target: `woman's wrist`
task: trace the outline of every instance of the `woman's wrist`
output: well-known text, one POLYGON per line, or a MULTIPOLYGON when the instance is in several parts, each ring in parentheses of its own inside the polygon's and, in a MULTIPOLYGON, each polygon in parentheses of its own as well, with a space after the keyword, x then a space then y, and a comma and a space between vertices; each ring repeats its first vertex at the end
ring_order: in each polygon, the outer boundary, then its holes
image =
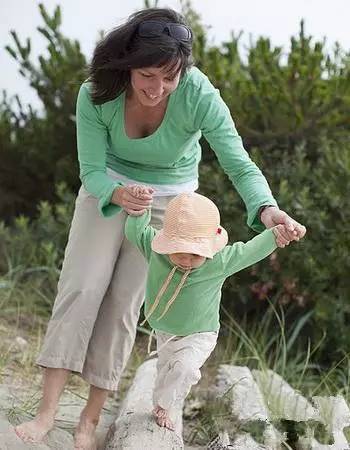
POLYGON ((261 222, 262 214, 266 209, 271 208, 278 208, 274 205, 264 205, 260 207, 258 211, 258 216, 261 222))

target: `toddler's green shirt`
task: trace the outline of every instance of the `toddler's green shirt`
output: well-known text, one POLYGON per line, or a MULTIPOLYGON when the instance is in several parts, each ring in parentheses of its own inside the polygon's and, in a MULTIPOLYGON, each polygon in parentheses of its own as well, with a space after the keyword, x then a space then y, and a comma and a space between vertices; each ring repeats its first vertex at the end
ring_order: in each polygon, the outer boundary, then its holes
MULTIPOLYGON (((219 317, 219 312, 221 297, 221 288, 226 278, 235 273, 250 266, 266 257, 276 249, 275 238, 272 229, 268 229, 246 243, 238 242, 227 246, 215 255, 213 259, 207 259, 203 265, 191 271, 176 299, 162 319, 157 320, 161 315, 168 301, 172 296, 182 277, 184 272, 177 269, 157 308, 148 320, 153 329, 176 335, 183 336, 199 332, 216 331, 220 328, 219 317)), ((167 255, 161 255, 151 250, 151 244, 156 232, 154 228, 149 225, 150 214, 149 212, 137 217, 128 215, 125 227, 125 232, 128 239, 137 246, 149 263, 145 302, 145 316, 148 313, 161 287, 174 266, 167 255)))

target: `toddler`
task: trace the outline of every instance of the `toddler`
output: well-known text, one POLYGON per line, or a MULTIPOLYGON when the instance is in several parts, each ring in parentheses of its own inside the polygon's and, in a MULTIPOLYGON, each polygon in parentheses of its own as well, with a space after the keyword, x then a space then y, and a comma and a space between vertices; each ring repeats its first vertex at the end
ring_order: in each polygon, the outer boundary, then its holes
MULTIPOLYGON (((153 393, 154 415, 158 425, 173 430, 172 410, 181 407, 192 386, 198 382, 201 376, 201 368, 215 347, 220 326, 219 313, 222 286, 226 278, 256 263, 271 254, 277 247, 276 242, 284 233, 284 225, 278 225, 261 233, 246 243, 238 242, 227 246, 228 239, 226 230, 220 226, 220 217, 218 209, 212 201, 197 193, 185 193, 179 195, 170 201, 165 212, 163 228, 159 231, 150 226, 150 210, 139 216, 128 216, 125 227, 126 237, 137 246, 149 263, 145 302, 145 319, 156 333, 158 359, 157 366, 157 376, 153 393)), ((140 192, 147 187, 135 186, 135 193, 140 192)))

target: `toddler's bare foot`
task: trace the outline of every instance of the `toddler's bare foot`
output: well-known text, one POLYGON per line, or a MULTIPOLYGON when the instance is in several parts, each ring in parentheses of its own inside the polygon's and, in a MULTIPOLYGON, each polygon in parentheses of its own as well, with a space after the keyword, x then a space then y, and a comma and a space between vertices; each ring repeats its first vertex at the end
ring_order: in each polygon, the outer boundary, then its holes
POLYGON ((24 441, 22 442, 31 443, 41 443, 49 431, 53 428, 54 422, 53 418, 45 418, 39 415, 32 420, 21 424, 15 427, 15 431, 18 436, 24 441))
POLYGON ((81 418, 76 430, 74 438, 74 450, 97 450, 97 443, 95 429, 96 431, 96 423, 89 421, 84 418, 81 418))
POLYGON ((169 413, 168 411, 162 408, 158 405, 154 408, 153 412, 156 422, 160 427, 164 427, 170 429, 168 430, 174 431, 174 426, 170 418, 169 413))

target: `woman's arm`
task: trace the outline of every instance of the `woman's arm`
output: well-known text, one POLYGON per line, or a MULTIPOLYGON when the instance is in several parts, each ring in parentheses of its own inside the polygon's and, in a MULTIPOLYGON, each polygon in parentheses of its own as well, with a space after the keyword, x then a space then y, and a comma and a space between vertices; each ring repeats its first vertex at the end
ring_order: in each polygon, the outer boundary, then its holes
POLYGON ((197 126, 202 130, 203 134, 214 151, 218 159, 221 166, 230 179, 236 189, 245 203, 248 214, 247 224, 258 232, 262 232, 265 228, 259 219, 258 214, 260 207, 267 204, 277 206, 277 202, 272 195, 271 191, 267 182, 260 170, 250 158, 243 146, 241 137, 238 134, 228 108, 220 96, 219 92, 214 88, 206 77, 202 81, 201 85, 197 92, 198 98, 196 102, 197 107, 195 113, 197 126))
POLYGON ((98 206, 99 210, 103 216, 112 216, 121 210, 121 206, 111 203, 112 196, 116 188, 123 184, 112 180, 106 173, 107 131, 107 127, 101 119, 100 107, 93 105, 90 96, 88 84, 84 83, 81 87, 78 95, 76 111, 77 134, 78 156, 80 168, 80 178, 86 190, 98 199, 98 206))
POLYGON ((289 241, 295 238, 302 238, 306 231, 304 227, 278 208, 276 201, 273 197, 267 181, 260 170, 250 158, 243 146, 242 139, 238 134, 228 108, 221 97, 218 90, 214 88, 208 79, 202 74, 201 85, 197 88, 196 117, 197 125, 202 131, 205 137, 216 154, 221 166, 230 179, 245 203, 248 214, 247 222, 250 227, 259 232, 278 224, 287 225, 286 238, 279 241, 278 246, 284 246, 289 241), (270 206, 263 211, 261 211, 264 205, 270 206))

